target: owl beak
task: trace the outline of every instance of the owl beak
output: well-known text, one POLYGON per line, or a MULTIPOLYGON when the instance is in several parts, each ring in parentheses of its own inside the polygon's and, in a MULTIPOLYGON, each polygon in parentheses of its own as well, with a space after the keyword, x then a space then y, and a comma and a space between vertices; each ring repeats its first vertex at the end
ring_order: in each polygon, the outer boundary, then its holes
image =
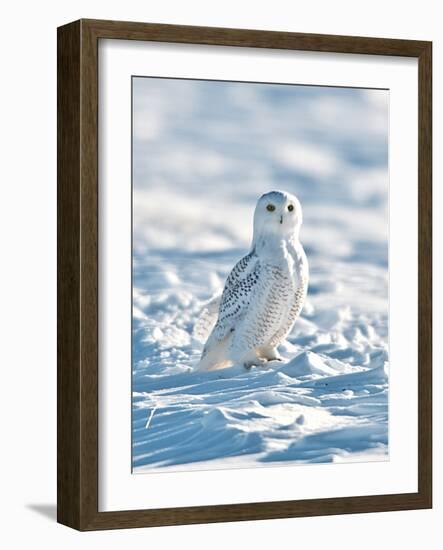
POLYGON ((281 215, 280 218, 280 224, 284 223, 283 222, 283 215, 281 215))

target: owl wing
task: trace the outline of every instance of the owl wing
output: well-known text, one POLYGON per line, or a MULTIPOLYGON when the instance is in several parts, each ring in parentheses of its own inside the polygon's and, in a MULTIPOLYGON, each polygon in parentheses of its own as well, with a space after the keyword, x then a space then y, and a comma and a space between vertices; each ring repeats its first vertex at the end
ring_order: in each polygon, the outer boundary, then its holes
POLYGON ((205 346, 204 352, 209 349, 212 343, 224 340, 235 327, 236 324, 245 316, 253 294, 259 282, 260 264, 258 257, 253 250, 236 264, 227 278, 220 301, 218 316, 217 321, 205 346))

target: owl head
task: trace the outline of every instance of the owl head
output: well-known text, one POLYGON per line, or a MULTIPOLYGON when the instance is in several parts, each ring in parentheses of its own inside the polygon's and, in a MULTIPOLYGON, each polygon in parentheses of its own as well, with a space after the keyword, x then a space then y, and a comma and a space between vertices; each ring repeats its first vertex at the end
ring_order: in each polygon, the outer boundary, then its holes
POLYGON ((293 195, 284 191, 271 191, 259 197, 254 214, 254 242, 258 236, 274 235, 286 238, 298 235, 302 221, 302 210, 299 200, 293 195))

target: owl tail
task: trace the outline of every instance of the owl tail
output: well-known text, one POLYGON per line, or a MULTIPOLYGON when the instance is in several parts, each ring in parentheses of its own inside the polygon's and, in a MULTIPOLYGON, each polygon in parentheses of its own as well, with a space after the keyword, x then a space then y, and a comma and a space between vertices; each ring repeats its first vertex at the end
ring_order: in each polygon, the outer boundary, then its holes
POLYGON ((199 371, 212 371, 229 367, 232 363, 228 358, 228 348, 231 337, 227 336, 224 340, 216 341, 211 335, 208 340, 203 351, 201 359, 196 368, 199 371))
POLYGON ((209 301, 204 304, 200 313, 194 325, 192 337, 201 343, 205 343, 210 335, 216 323, 221 299, 221 293, 216 293, 209 301))

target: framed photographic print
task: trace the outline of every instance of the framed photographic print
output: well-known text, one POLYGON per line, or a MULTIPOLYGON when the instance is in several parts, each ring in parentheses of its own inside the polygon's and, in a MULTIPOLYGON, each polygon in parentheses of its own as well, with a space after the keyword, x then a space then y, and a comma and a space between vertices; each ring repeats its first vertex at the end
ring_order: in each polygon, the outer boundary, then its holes
POLYGON ((88 20, 81 20, 58 28, 58 521, 76 529, 89 530, 428 508, 432 507, 431 235, 431 42, 88 20))

